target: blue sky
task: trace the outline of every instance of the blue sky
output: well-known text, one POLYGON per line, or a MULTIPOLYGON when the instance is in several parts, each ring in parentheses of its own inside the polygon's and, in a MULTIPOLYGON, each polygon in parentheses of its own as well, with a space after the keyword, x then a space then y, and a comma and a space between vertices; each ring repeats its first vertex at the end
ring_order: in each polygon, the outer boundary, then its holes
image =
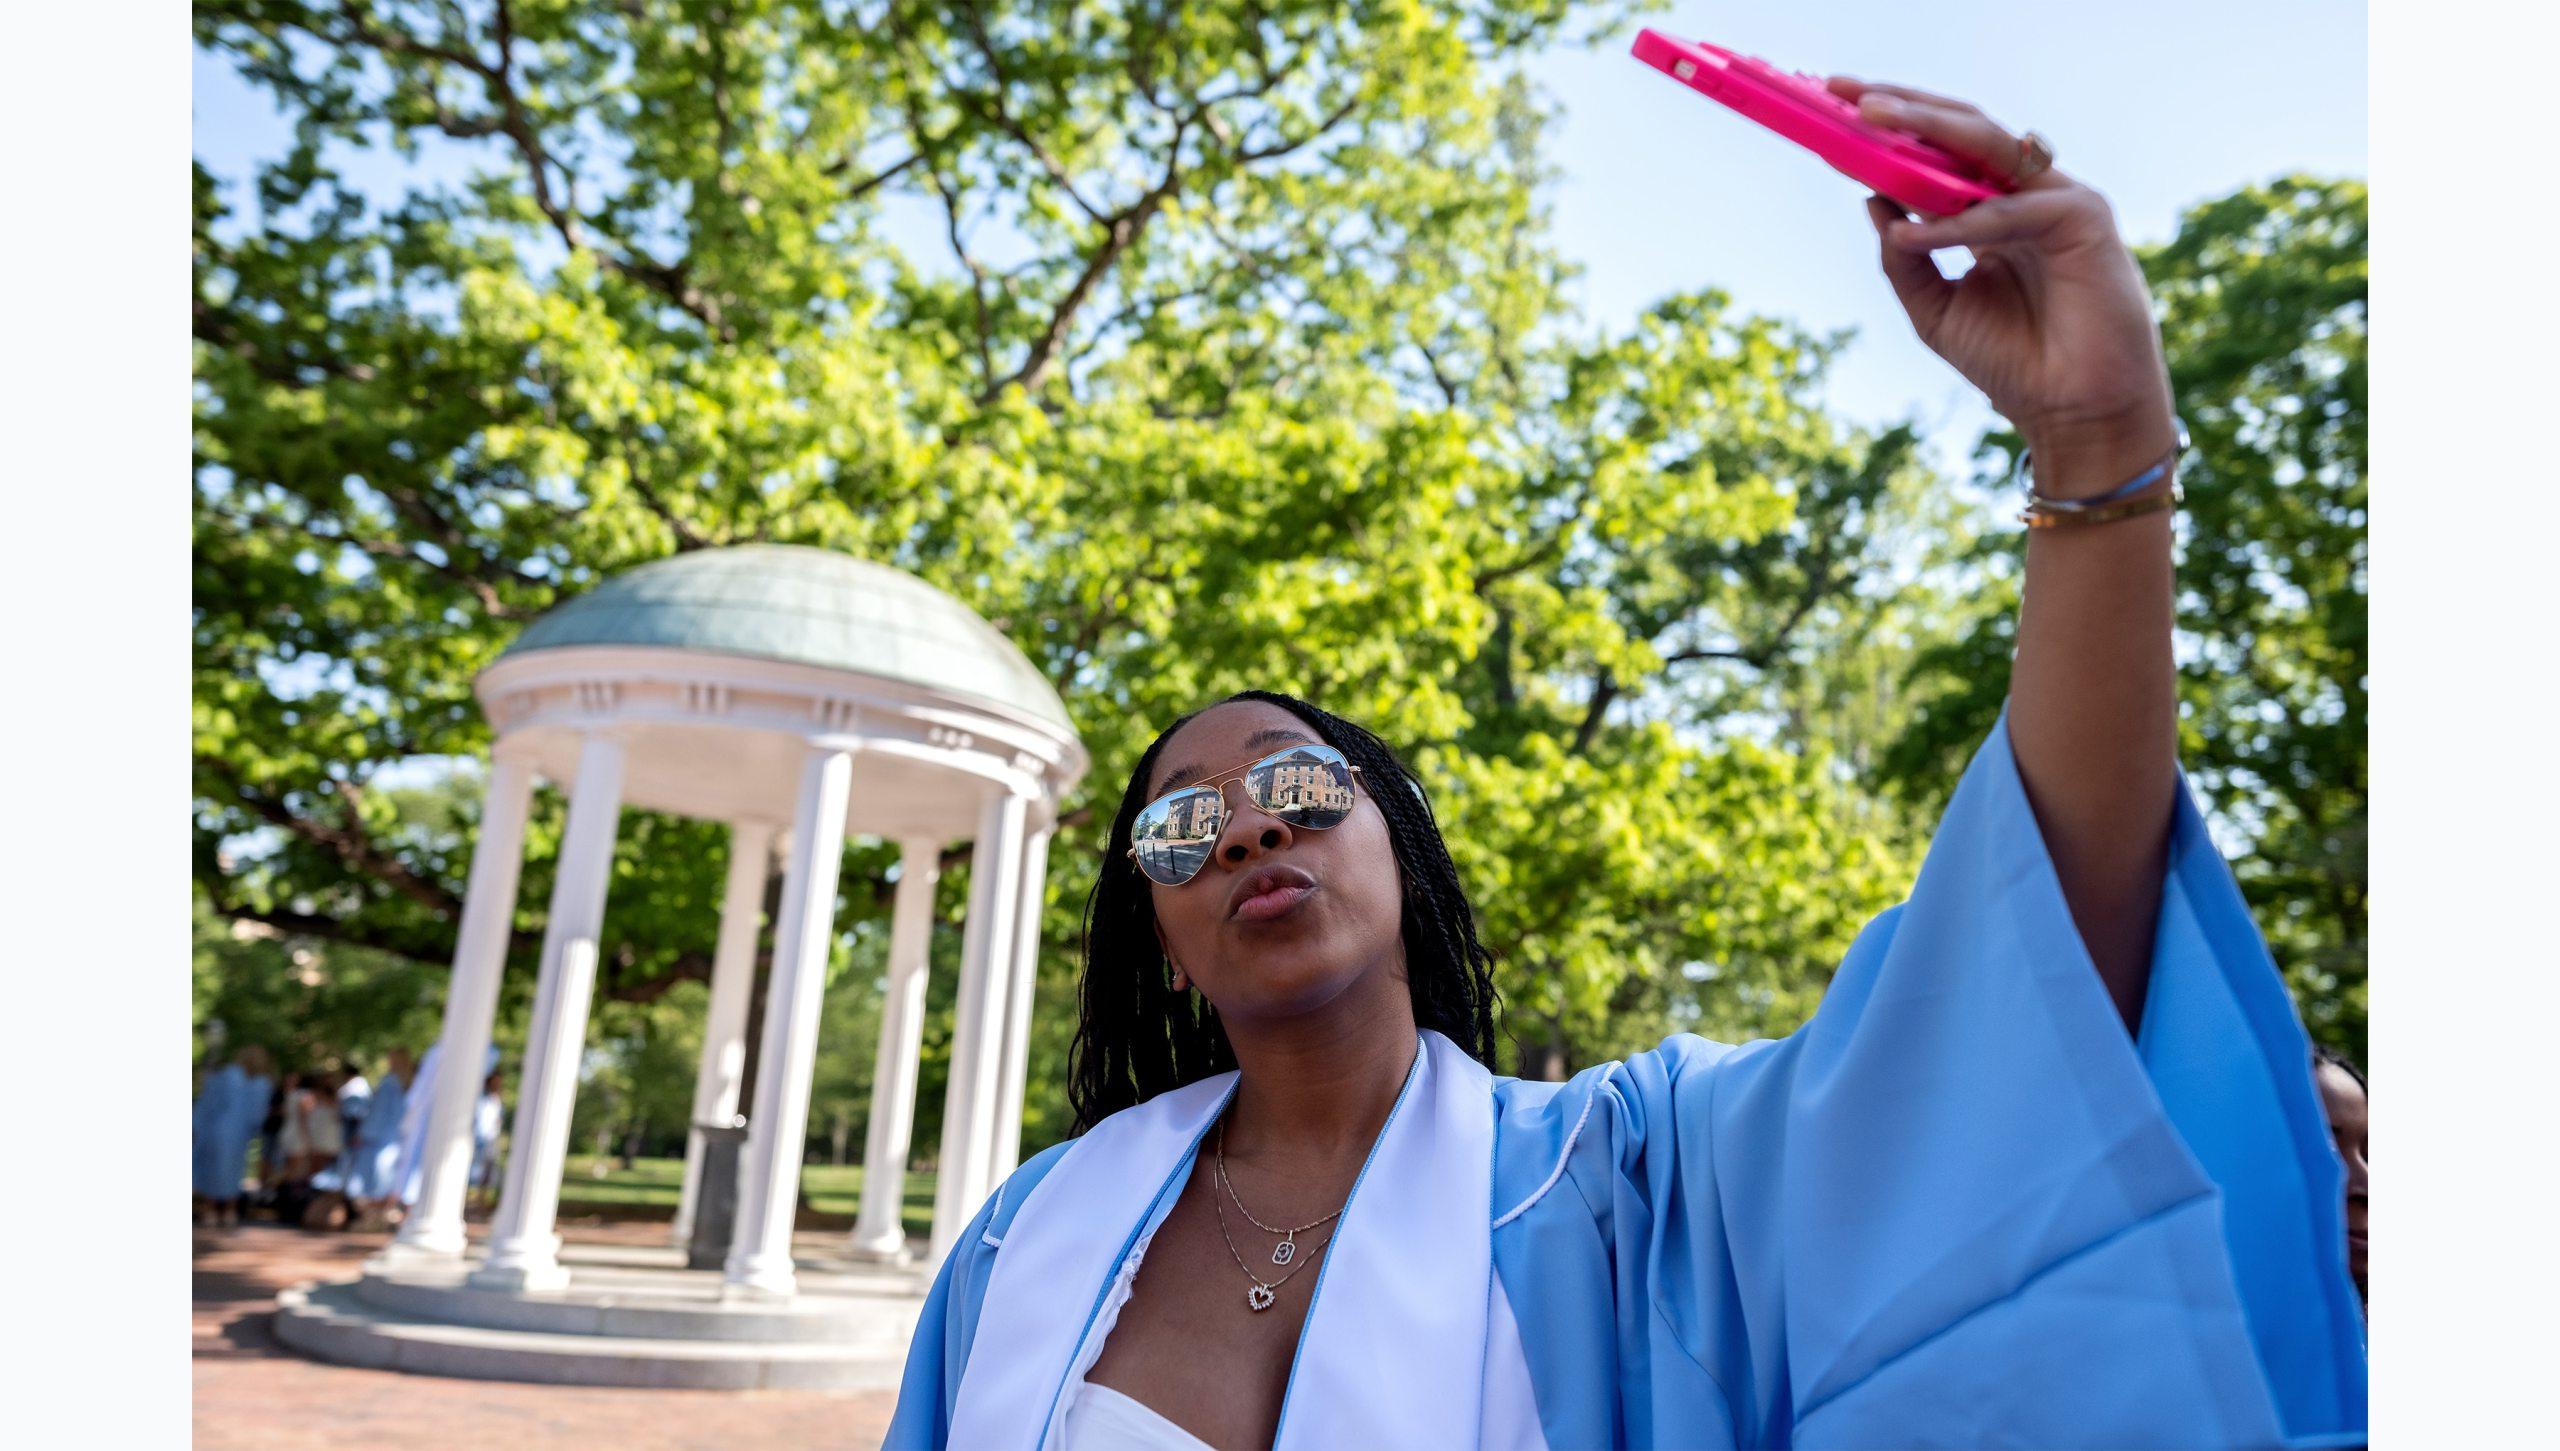
MULTIPOLYGON (((2137 4, 1760 0, 1756 3, 1677 3, 1647 24, 1761 56, 1785 68, 1894 81, 1970 100, 2010 127, 2035 127, 2053 142, 2059 166, 2106 192, 2129 239, 2165 240, 2188 205, 2290 171, 2367 176, 2366 17, 2363 4, 2292 0, 2150 0, 2137 4)), ((1875 421, 1917 413, 1943 448, 1960 454, 1990 417, 1976 393, 1917 342, 1876 268, 1874 235, 1862 212, 1863 188, 1791 145, 1626 57, 1623 41, 1592 52, 1550 54, 1531 68, 1566 109, 1549 146, 1560 172, 1553 221, 1563 251, 1587 267, 1579 298, 1595 321, 1621 321, 1663 293, 1713 283, 1745 305, 1821 331, 1854 326, 1860 335, 1833 372, 1832 401, 1849 416, 1875 421)))
MULTIPOLYGON (((2165 239, 2187 205, 2294 169, 2333 175, 2367 175, 2366 7, 2320 0, 2149 0, 2141 5, 1947 0, 1925 6, 1867 0, 1760 0, 1756 3, 1678 3, 1646 23, 1763 56, 1785 67, 1899 81, 1972 100, 2011 126, 2035 126, 2054 142, 2059 165, 2107 192, 2130 239, 2165 239)), ((1853 326, 1859 337, 1835 368, 1830 398, 1847 416, 1872 423, 1916 414, 1951 466, 1990 419, 1978 396, 1915 340, 1880 277, 1857 183, 1626 56, 1634 26, 1595 49, 1569 48, 1538 57, 1528 68, 1564 110, 1549 136, 1555 240, 1585 270, 1575 292, 1591 323, 1617 327, 1660 295, 1714 284, 1746 306, 1822 332, 1853 326)), ((195 61, 195 152, 220 174, 235 178, 283 144, 284 125, 220 60, 195 61)), ((428 151, 420 175, 458 176, 457 158, 428 151)), ((387 156, 364 171, 387 185, 408 168, 387 156)))

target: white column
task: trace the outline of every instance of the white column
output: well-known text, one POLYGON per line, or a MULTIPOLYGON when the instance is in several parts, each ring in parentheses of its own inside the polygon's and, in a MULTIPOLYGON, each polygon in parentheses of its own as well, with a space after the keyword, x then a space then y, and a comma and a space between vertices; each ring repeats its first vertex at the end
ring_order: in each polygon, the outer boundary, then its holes
POLYGON ((902 1263, 908 1256, 901 1218, 907 1159, 911 1144, 928 973, 933 901, 939 873, 940 842, 909 839, 902 846, 873 1091, 863 1164, 863 1187, 859 1217, 851 1238, 851 1251, 862 1258, 902 1263))
POLYGON ((791 1245, 825 978, 831 948, 853 755, 841 747, 812 747, 803 764, 767 999, 756 1097, 740 1172, 738 1219, 724 1273, 724 1295, 757 1299, 788 1298, 795 1290, 791 1245))
POLYGON ((470 867, 440 1038, 440 1070, 429 1109, 420 1197, 381 1260, 391 1265, 418 1260, 447 1261, 459 1256, 466 1246, 463 1211, 473 1147, 472 1123, 485 1078, 482 1072, 512 929, 534 771, 519 752, 494 753, 484 788, 484 804, 470 867))
POLYGON ((765 889, 769 877, 775 828, 768 823, 743 821, 732 824, 727 880, 713 962, 703 1044, 687 1137, 687 1151, 672 1239, 679 1248, 689 1243, 700 1188, 702 1140, 694 1125, 727 1122, 737 1114, 746 1047, 745 1036, 765 889))
POLYGON ((931 1253, 938 1264, 991 1189, 984 1179, 988 1143, 993 1134, 998 1041, 1008 997, 1002 969, 1014 942, 1012 922, 1027 798, 1001 788, 987 802, 972 852, 972 891, 964 945, 939 1162, 931 1253))
POLYGON ((568 1277, 557 1261, 559 1239, 554 1229, 569 1126, 600 945, 600 935, 618 825, 625 751, 618 738, 600 733, 588 735, 582 744, 555 881, 503 1192, 487 1255, 469 1281, 477 1287, 517 1291, 559 1288, 568 1277))
POLYGON ((995 1104, 995 1128, 990 1142, 985 1181, 991 1193, 1019 1163, 1023 1102, 1026 1089, 1028 1032, 1035 991, 1044 897, 1045 864, 1054 824, 1044 821, 1029 832, 1024 848, 1014 950, 1010 959, 1011 987, 1002 1039, 1003 1050, 995 1104))

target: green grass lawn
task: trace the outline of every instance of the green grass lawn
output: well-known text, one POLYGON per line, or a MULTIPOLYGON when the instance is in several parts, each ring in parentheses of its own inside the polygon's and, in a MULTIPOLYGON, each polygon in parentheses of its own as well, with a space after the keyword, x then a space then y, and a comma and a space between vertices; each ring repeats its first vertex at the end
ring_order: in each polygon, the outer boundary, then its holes
MULTIPOLYGON (((570 1155, 561 1188, 561 1209, 606 1213, 618 1218, 644 1216, 654 1211, 672 1221, 680 1195, 683 1161, 678 1158, 639 1158, 630 1169, 622 1169, 617 1158, 570 1155)), ((817 1229, 849 1228, 858 1214, 864 1170, 859 1166, 807 1165, 802 1168, 799 1222, 802 1227, 817 1229)), ((901 1220, 910 1236, 929 1235, 936 1178, 931 1172, 912 1171, 905 1177, 901 1220)))

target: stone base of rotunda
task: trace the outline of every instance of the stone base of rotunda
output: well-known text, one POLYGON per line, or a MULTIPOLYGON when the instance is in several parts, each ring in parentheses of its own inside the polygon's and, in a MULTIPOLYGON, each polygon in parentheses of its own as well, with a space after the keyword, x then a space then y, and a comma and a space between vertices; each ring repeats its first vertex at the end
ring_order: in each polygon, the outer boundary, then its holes
POLYGON ((841 1235, 805 1236, 795 1248, 798 1293, 783 1302, 725 1297, 718 1272, 685 1270, 682 1250, 656 1246, 569 1244, 560 1251, 567 1283, 548 1291, 512 1293, 470 1284, 480 1248, 464 1259, 378 1258, 354 1281, 309 1283, 282 1294, 275 1327, 279 1341, 300 1353, 334 1363, 452 1377, 546 1383, 662 1388, 867 1390, 895 1387, 929 1281, 925 1269, 862 1263, 845 1255, 841 1235))

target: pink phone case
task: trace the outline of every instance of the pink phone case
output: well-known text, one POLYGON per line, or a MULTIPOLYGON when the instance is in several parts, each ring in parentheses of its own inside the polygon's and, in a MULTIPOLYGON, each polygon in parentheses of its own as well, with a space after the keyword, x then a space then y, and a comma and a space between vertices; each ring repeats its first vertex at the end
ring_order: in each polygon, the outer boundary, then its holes
POLYGON ((1646 27, 1631 47, 1635 57, 1813 152, 1841 172, 1915 211, 1945 216, 2014 189, 2014 183, 1917 137, 1865 121, 1854 105, 1831 93, 1820 76, 1785 73, 1764 61, 1706 43, 1682 40, 1646 27))

